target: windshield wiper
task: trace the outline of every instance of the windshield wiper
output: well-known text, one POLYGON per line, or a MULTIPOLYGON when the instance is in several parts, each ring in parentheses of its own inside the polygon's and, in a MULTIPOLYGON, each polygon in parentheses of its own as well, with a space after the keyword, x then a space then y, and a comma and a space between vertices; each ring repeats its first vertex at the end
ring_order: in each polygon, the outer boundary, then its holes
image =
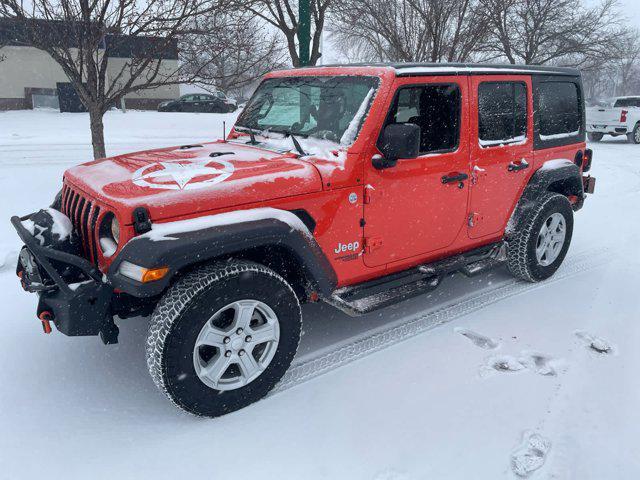
POLYGON ((303 149, 301 145, 295 136, 291 133, 289 134, 296 149, 302 157, 307 155, 303 149))
POLYGON ((248 144, 253 145, 257 145, 258 143, 255 137, 256 130, 255 132, 253 128, 247 127, 239 127, 241 128, 236 127, 237 130, 246 133, 248 133, 250 137, 250 142, 249 140, 248 144))

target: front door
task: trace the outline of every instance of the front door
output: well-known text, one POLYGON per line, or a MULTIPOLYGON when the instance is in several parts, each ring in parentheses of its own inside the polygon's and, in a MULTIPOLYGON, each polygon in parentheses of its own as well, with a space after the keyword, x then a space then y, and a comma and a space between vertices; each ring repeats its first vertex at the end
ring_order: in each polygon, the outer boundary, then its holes
POLYGON ((477 140, 471 141, 472 179, 468 236, 473 239, 498 235, 502 233, 526 183, 533 169, 533 134, 531 80, 529 76, 497 76, 485 77, 480 76, 471 78, 471 138, 477 140))
POLYGON ((364 213, 365 221, 365 264, 372 267, 421 256, 444 249, 453 243, 465 225, 467 211, 469 166, 468 133, 468 77, 428 77, 423 79, 399 78, 385 124, 396 123, 415 123, 421 128, 421 141, 420 156, 414 159, 400 159, 394 167, 378 170, 369 163, 365 167, 367 172, 364 213))

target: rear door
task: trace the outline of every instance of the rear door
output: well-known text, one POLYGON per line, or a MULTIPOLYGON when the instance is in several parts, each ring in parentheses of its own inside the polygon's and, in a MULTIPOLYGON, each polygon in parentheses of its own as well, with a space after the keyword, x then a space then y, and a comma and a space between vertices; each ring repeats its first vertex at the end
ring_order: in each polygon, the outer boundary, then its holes
POLYGON ((464 227, 467 209, 469 164, 468 136, 468 77, 444 77, 407 78, 397 79, 395 91, 385 123, 415 123, 421 128, 421 142, 420 155, 413 159, 400 159, 394 167, 378 170, 368 163, 365 207, 365 252, 364 261, 367 266, 377 266, 424 255, 450 247, 464 227), (452 178, 461 177, 460 181, 443 182, 443 177, 452 178))
POLYGON ((517 201, 533 169, 533 121, 532 84, 529 76, 509 76, 478 76, 471 79, 472 100, 471 117, 471 138, 470 142, 472 173, 470 208, 468 223, 469 238, 475 239, 501 234, 517 201))

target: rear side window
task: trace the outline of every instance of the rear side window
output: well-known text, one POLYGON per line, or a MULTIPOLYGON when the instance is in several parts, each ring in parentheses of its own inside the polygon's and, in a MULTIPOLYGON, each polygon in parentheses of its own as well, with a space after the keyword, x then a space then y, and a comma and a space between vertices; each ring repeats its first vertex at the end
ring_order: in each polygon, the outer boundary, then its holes
POLYGON ((453 151, 457 149, 460 135, 460 124, 461 96, 459 87, 455 84, 435 84, 405 87, 399 90, 386 123, 412 123, 418 125, 421 131, 421 141, 420 154, 453 151))
POLYGON ((581 129, 581 123, 582 119, 578 88, 575 83, 567 82, 547 82, 539 84, 538 89, 538 111, 539 131, 541 140, 549 140, 569 137, 570 136, 578 135, 581 129))
POLYGON ((616 100, 615 105, 614 103, 614 108, 625 107, 640 107, 640 97, 636 98, 623 98, 616 100))
POLYGON ((479 85, 478 92, 479 127, 479 144, 484 147, 524 141, 526 137, 527 125, 527 95, 526 84, 519 82, 484 82, 479 85))

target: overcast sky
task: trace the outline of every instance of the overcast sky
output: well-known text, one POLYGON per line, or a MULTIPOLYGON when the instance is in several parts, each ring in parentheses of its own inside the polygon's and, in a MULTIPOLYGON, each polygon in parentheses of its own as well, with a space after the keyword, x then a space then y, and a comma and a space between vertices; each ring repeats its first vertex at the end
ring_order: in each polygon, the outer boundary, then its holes
MULTIPOLYGON (((627 17, 630 23, 631 24, 640 29, 640 0, 618 0, 622 8, 622 14, 627 17)), ((586 0, 585 3, 589 6, 597 5, 600 2, 597 0, 586 0)))
MULTIPOLYGON (((618 0, 621 7, 621 14, 628 19, 629 23, 640 30, 640 0, 618 0)), ((340 58, 340 55, 331 41, 330 35, 325 33, 324 44, 324 53, 322 61, 323 64, 340 62, 345 60, 340 58)), ((594 6, 601 2, 599 0, 583 0, 587 6, 594 6)))

